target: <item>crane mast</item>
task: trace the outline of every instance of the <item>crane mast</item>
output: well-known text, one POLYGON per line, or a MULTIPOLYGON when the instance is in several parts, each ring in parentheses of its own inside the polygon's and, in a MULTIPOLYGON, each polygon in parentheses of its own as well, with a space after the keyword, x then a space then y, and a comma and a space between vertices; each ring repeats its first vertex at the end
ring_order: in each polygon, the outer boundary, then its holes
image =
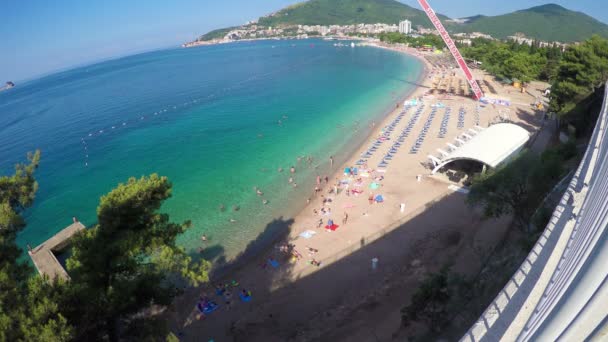
POLYGON ((453 41, 435 13, 426 0, 417 0, 423 9, 432 23, 438 31, 443 40, 465 76, 475 96, 476 100, 480 100, 484 95, 477 82, 474 78, 465 61, 453 41))

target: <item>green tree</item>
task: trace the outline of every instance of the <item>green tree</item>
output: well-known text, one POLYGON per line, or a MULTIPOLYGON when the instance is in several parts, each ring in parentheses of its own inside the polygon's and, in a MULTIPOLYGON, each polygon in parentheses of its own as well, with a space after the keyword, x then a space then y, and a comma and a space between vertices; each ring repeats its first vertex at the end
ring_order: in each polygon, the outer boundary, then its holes
POLYGON ((467 199, 469 204, 482 206, 486 217, 498 217, 512 213, 516 223, 522 230, 527 231, 529 219, 538 206, 545 195, 557 181, 563 172, 562 160, 559 155, 550 151, 545 153, 541 157, 526 150, 511 162, 496 169, 477 176, 473 179, 469 195, 467 199))
POLYGON ((451 296, 448 285, 449 267, 443 267, 440 272, 429 275, 421 284, 413 295, 410 304, 401 310, 402 322, 403 326, 408 326, 411 322, 418 321, 425 322, 432 332, 440 331, 447 323, 448 311, 448 306, 451 296))
POLYGON ((550 105, 552 110, 562 114, 567 113, 573 109, 577 103, 590 94, 598 87, 608 80, 608 40, 602 38, 598 36, 593 37, 578 45, 569 47, 565 52, 562 59, 559 64, 558 71, 552 86, 551 102, 550 105))
POLYGON ((68 325, 66 319, 59 312, 57 303, 61 292, 62 284, 57 283, 55 287, 39 277, 29 278, 33 271, 26 263, 21 260, 21 249, 15 244, 16 234, 25 227, 25 221, 22 216, 23 211, 32 205, 38 186, 33 174, 38 167, 40 159, 40 151, 35 153, 28 155, 29 164, 16 164, 14 176, 0 176, 0 341, 68 341, 71 335, 71 329, 68 325))
POLYGON ((141 328, 147 316, 140 314, 152 305, 169 305, 178 291, 173 283, 179 278, 186 278, 194 285, 208 280, 209 264, 205 261, 194 263, 182 248, 176 247, 175 238, 190 226, 190 221, 179 224, 170 222, 168 214, 158 213, 162 203, 171 196, 171 185, 167 178, 154 175, 138 179, 132 178, 102 197, 97 209, 98 225, 75 236, 72 255, 68 260, 68 267, 71 277, 70 295, 65 304, 66 314, 78 329, 78 339, 99 340, 107 337, 113 342, 128 334, 137 339, 145 338, 144 334, 159 330, 141 328))

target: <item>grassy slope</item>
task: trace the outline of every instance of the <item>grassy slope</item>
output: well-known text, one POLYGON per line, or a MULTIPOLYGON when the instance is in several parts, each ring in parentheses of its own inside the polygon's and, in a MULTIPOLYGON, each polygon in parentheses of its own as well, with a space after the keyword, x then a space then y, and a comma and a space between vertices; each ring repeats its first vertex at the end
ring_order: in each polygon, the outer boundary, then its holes
POLYGON ((595 33, 608 38, 608 26, 583 13, 568 10, 558 5, 545 5, 498 16, 480 16, 463 25, 458 25, 453 28, 460 32, 472 32, 476 31, 487 33, 496 38, 503 39, 518 32, 524 33, 528 37, 549 41, 561 41, 565 42, 582 41, 595 33))

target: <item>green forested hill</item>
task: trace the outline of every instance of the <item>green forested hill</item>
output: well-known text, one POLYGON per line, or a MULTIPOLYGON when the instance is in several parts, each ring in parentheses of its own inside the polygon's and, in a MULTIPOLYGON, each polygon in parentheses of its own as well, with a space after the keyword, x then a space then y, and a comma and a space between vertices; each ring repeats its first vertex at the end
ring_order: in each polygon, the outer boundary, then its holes
POLYGON ((465 24, 452 26, 452 30, 460 32, 481 32, 489 34, 496 38, 502 39, 519 32, 528 37, 548 41, 554 41, 571 42, 584 40, 595 34, 608 38, 608 25, 601 22, 583 13, 572 11, 555 4, 548 4, 497 16, 479 16, 473 17, 465 24))
MULTIPOLYGON (((277 12, 273 15, 260 18, 259 24, 269 26, 276 26, 279 24, 338 25, 343 25, 363 23, 379 23, 396 24, 400 21, 407 19, 411 21, 414 28, 417 25, 422 25, 430 28, 432 25, 423 11, 416 9, 394 0, 312 0, 294 5, 277 12)), ((447 17, 439 15, 441 19, 447 19, 447 17)))
MULTIPOLYGON (((479 15, 468 18, 468 22, 459 24, 449 20, 446 16, 438 15, 448 30, 454 33, 459 32, 480 32, 489 34, 496 38, 502 39, 517 33, 522 33, 527 37, 539 40, 569 42, 584 40, 595 34, 608 38, 608 25, 601 22, 583 13, 569 10, 554 4, 548 4, 497 16, 487 16, 479 15)), ((395 24, 405 19, 409 19, 414 27, 421 25, 428 28, 433 27, 423 11, 394 0, 311 0, 287 7, 273 14, 260 18, 258 23, 262 26, 299 25, 344 25, 364 23, 378 23, 395 24)), ((220 37, 229 30, 222 29, 213 31, 200 38, 206 40, 220 37)))

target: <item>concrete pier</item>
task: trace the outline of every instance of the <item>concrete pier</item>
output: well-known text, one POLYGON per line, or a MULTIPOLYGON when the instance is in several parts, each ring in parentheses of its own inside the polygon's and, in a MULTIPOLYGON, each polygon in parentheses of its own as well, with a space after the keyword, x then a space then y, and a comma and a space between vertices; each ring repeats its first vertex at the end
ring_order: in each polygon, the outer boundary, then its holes
POLYGON ((55 277, 59 277, 64 280, 69 280, 69 276, 66 271, 54 255, 69 246, 69 241, 73 235, 85 229, 85 226, 79 222, 74 222, 74 223, 61 231, 40 245, 28 252, 36 268, 41 276, 47 275, 52 281, 55 277))

